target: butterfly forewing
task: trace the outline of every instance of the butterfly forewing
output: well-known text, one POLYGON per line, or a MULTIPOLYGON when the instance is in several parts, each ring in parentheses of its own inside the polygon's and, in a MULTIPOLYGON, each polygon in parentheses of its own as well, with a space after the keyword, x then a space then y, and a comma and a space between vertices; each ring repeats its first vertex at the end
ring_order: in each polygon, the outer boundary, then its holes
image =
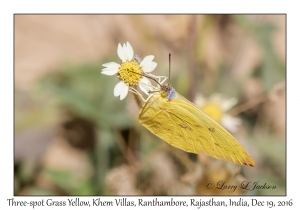
POLYGON ((226 160, 230 160, 235 163, 244 164, 242 165, 256 166, 253 160, 246 150, 242 146, 231 134, 218 123, 208 115, 200 109, 196 107, 190 102, 178 93, 178 105, 183 107, 197 117, 199 121, 203 123, 205 130, 209 130, 214 140, 215 148, 218 148, 220 152, 218 156, 222 158, 223 155, 226 160))
POLYGON ((231 134, 205 113, 196 107, 190 102, 182 96, 177 93, 178 95, 177 99, 167 100, 166 98, 162 98, 160 94, 154 94, 142 107, 139 115, 140 123, 153 133, 168 143, 185 151, 198 154, 203 153, 212 157, 229 161, 236 163, 250 166, 254 166, 255 163, 247 152, 231 134))

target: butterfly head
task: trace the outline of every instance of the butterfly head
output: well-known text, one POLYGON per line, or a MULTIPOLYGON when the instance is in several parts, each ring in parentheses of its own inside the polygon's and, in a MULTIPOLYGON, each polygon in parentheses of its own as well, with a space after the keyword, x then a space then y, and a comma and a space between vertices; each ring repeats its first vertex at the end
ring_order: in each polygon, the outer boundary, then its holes
POLYGON ((170 100, 176 98, 176 93, 175 89, 170 85, 172 84, 165 84, 167 85, 162 85, 160 89, 160 93, 163 98, 166 98, 170 100))

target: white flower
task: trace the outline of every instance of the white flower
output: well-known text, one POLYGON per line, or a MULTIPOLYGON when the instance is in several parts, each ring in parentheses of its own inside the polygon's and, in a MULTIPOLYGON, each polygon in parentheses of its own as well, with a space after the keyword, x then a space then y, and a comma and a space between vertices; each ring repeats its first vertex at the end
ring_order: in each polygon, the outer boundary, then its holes
POLYGON ((201 109, 213 118, 231 132, 234 133, 238 130, 238 126, 241 124, 241 120, 226 113, 230 109, 237 104, 237 99, 235 98, 226 99, 222 98, 220 94, 214 93, 209 99, 205 99, 202 95, 197 95, 195 101, 195 105, 201 109))
POLYGON ((115 63, 116 62, 111 62, 103 64, 104 68, 101 73, 109 76, 118 74, 117 75, 121 81, 115 86, 114 91, 114 96, 120 96, 120 100, 123 100, 127 95, 129 90, 133 90, 136 91, 132 86, 138 85, 143 92, 148 95, 149 90, 151 90, 154 88, 148 78, 142 76, 143 73, 148 73, 153 71, 156 67, 158 63, 151 61, 155 58, 152 54, 145 57, 142 61, 136 56, 134 56, 134 51, 128 41, 126 44, 124 42, 123 47, 120 43, 118 46, 117 53, 122 62, 121 64, 115 63))

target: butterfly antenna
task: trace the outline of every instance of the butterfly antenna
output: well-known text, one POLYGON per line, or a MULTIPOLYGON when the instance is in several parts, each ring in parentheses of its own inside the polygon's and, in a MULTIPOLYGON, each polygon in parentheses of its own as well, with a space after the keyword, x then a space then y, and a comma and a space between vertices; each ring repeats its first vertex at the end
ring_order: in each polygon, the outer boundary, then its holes
POLYGON ((168 79, 170 84, 170 76, 171 62, 171 53, 169 53, 169 78, 168 79))

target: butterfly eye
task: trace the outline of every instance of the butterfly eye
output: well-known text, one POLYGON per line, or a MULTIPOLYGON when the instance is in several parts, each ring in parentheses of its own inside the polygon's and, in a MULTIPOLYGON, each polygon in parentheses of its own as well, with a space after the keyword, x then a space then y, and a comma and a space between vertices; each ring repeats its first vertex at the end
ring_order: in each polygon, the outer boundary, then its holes
POLYGON ((165 98, 169 95, 168 94, 166 91, 162 90, 161 92, 161 96, 164 98, 165 98))

